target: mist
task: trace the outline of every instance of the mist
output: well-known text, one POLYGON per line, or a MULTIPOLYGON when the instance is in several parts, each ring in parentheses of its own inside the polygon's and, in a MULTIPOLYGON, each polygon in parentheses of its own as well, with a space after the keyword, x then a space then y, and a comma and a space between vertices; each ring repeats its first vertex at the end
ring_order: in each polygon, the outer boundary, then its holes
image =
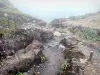
POLYGON ((42 19, 46 21, 50 21, 56 18, 66 18, 70 16, 74 16, 83 15, 88 13, 92 13, 95 12, 100 11, 100 1, 98 0, 9 0, 12 4, 22 12, 38 18, 42 19))

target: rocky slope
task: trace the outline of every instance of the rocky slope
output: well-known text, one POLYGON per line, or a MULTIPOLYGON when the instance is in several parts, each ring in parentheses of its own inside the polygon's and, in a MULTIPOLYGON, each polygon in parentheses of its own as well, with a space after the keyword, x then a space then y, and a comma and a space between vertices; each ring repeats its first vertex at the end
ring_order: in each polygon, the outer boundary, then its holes
POLYGON ((100 23, 100 12, 96 12, 98 13, 91 13, 81 16, 72 16, 68 18, 62 18, 56 19, 51 22, 51 23, 55 24, 53 23, 62 24, 63 22, 63 25, 71 26, 69 25, 77 26, 90 27, 88 28, 100 29, 100 25, 99 27, 100 23))
POLYGON ((100 62, 100 58, 99 60, 100 55, 99 53, 100 45, 99 40, 100 42, 100 33, 99 29, 95 29, 92 26, 91 21, 93 24, 96 23, 100 24, 99 23, 98 17, 100 13, 93 14, 77 17, 73 17, 60 19, 56 19, 54 20, 48 25, 43 21, 29 16, 21 13, 15 8, 14 8, 12 4, 11 4, 6 0, 0 0, 0 10, 0 58, 0 75, 48 75, 99 75, 100 73, 100 67, 98 66, 100 62), (88 22, 91 27, 90 29, 88 26, 88 22))
POLYGON ((20 28, 20 26, 25 25, 23 26, 28 25, 32 25, 30 24, 38 25, 42 25, 43 26, 44 25, 45 27, 46 23, 46 22, 43 21, 34 17, 32 17, 26 14, 21 13, 18 9, 17 9, 7 0, 0 0, 0 33, 4 33, 8 34, 12 31, 16 29, 20 28))
POLYGON ((70 38, 73 37, 77 39, 78 43, 79 44, 75 45, 76 47, 71 46, 72 48, 73 49, 68 49, 68 48, 64 51, 66 58, 67 56, 67 61, 69 56, 70 58, 76 56, 78 51, 81 51, 85 57, 84 59, 80 58, 77 60, 76 58, 71 61, 73 64, 75 66, 71 67, 68 67, 68 60, 66 64, 62 64, 66 66, 61 71, 61 75, 66 75, 67 72, 70 75, 69 72, 73 70, 73 74, 72 75, 99 75, 100 73, 100 71, 97 69, 100 69, 100 67, 98 65, 100 62, 99 56, 100 57, 98 52, 100 52, 99 45, 100 47, 100 43, 99 26, 100 22, 99 20, 100 16, 100 12, 96 12, 98 13, 89 14, 82 16, 75 16, 67 18, 57 19, 53 20, 50 24, 52 29, 53 28, 55 31, 55 33, 53 33, 57 36, 55 37, 61 37, 66 38, 69 40, 64 39, 63 43, 66 47, 66 44, 69 48, 70 47, 70 43, 72 43, 75 41, 70 41, 69 37, 70 38), (89 54, 92 52, 93 52, 93 56, 91 61, 89 62, 87 61, 91 55, 89 54), (77 70, 74 69, 76 64, 77 68, 77 70), (78 70, 79 70, 79 64, 80 66, 80 73, 78 70), (67 69, 69 68, 72 68, 71 70, 67 69), (68 70, 68 72, 65 71, 68 70), (78 72, 75 72, 76 71, 78 72))
POLYGON ((43 55, 42 52, 44 48, 43 44, 51 39, 53 39, 53 33, 50 31, 38 29, 35 27, 40 26, 42 26, 41 27, 46 25, 46 22, 45 22, 41 20, 30 16, 22 13, 15 8, 13 6, 8 0, 0 0, 0 75, 11 75, 11 74, 15 75, 19 72, 24 72, 28 71, 31 67, 32 66, 36 63, 36 64, 41 62, 41 55, 43 55))

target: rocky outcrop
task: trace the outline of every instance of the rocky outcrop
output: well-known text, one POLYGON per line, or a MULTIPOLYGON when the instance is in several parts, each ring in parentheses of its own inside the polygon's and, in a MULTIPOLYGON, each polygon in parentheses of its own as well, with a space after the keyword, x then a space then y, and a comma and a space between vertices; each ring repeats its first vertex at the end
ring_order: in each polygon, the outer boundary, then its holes
POLYGON ((11 75, 9 74, 14 73, 14 75, 19 71, 24 72, 25 72, 30 69, 32 65, 36 62, 37 65, 37 62, 41 62, 41 58, 40 57, 42 53, 43 48, 43 44, 41 43, 44 43, 50 40, 51 39, 53 39, 53 33, 50 31, 42 31, 44 30, 29 28, 31 29, 26 29, 22 28, 24 29, 19 29, 14 31, 14 32, 11 33, 9 37, 2 37, 1 42, 1 44, 0 45, 2 50, 0 50, 1 53, 3 53, 3 55, 0 55, 1 56, 6 58, 2 58, 1 66, 2 65, 0 68, 0 73, 1 73, 0 75, 11 75))
POLYGON ((71 38, 65 38, 61 40, 59 44, 61 44, 65 46, 67 48, 69 48, 73 46, 73 45, 77 45, 79 41, 79 40, 74 37, 69 37, 71 38))
POLYGON ((77 38, 73 37, 69 38, 66 38, 62 39, 60 43, 64 45, 66 48, 63 53, 64 53, 64 58, 66 59, 64 63, 63 65, 62 63, 60 75, 82 75, 80 74, 84 75, 84 71, 83 64, 85 64, 85 62, 82 64, 81 60, 86 61, 86 60, 85 56, 83 52, 79 50, 79 45, 78 47, 79 42, 78 42, 77 38))
POLYGON ((4 62, 1 62, 2 66, 1 64, 0 71, 0 75, 11 75, 11 74, 15 75, 16 73, 22 71, 20 72, 25 72, 26 71, 34 64, 34 60, 36 59, 40 59, 40 57, 42 53, 43 47, 42 43, 41 43, 37 40, 33 40, 33 42, 24 49, 20 50, 19 51, 15 53, 16 54, 11 57, 7 59, 7 58, 2 61, 4 62))
POLYGON ((7 38, 1 40, 5 43, 3 43, 3 48, 5 52, 6 55, 12 55, 13 54, 12 51, 13 49, 15 52, 18 51, 19 49, 23 49, 27 47, 27 45, 29 45, 34 39, 39 41, 42 42, 46 42, 51 39, 53 38, 53 33, 49 31, 45 31, 37 29, 25 29, 27 30, 23 29, 18 29, 20 30, 16 30, 16 31, 11 33, 11 35, 7 38))
MULTIPOLYGON (((0 75, 16 75, 16 73, 21 72, 25 72, 29 70, 34 64, 37 64, 41 62, 41 60, 42 50, 44 49, 43 44, 44 43, 48 41, 53 38, 53 32, 45 30, 36 29, 34 26, 44 27, 46 26, 46 22, 45 22, 41 20, 30 16, 22 13, 17 10, 18 9, 11 7, 14 5, 9 6, 5 8, 4 9, 5 5, 5 2, 7 2, 7 0, 3 0, 3 6, 1 2, 0 3, 0 37, 1 35, 1 33, 3 37, 1 37, 0 38, 0 75)), ((8 5, 10 4, 9 2, 8 5)))
POLYGON ((59 19, 55 19, 49 23, 51 27, 56 28, 65 28, 66 27, 64 23, 65 21, 66 23, 67 18, 61 18, 59 19))

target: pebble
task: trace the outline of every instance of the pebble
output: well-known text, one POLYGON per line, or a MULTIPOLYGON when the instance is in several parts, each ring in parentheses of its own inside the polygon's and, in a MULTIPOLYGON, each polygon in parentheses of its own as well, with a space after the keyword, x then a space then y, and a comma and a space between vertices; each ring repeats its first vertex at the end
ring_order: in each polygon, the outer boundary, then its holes
POLYGON ((35 64, 34 67, 36 66, 35 64))
POLYGON ((41 66, 36 66, 39 68, 41 66))
POLYGON ((40 74, 40 72, 37 72, 37 74, 40 74))

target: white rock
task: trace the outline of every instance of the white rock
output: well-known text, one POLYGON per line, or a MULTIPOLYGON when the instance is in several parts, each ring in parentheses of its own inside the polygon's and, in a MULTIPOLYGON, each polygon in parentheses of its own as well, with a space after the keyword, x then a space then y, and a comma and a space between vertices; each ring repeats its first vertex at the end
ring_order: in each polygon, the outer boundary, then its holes
POLYGON ((61 33, 57 31, 55 31, 54 34, 56 36, 61 36, 61 33))
POLYGON ((83 65, 84 64, 88 61, 85 59, 80 59, 80 61, 83 65))
POLYGON ((64 47, 61 43, 59 46, 59 48, 63 51, 66 49, 65 46, 64 47))

